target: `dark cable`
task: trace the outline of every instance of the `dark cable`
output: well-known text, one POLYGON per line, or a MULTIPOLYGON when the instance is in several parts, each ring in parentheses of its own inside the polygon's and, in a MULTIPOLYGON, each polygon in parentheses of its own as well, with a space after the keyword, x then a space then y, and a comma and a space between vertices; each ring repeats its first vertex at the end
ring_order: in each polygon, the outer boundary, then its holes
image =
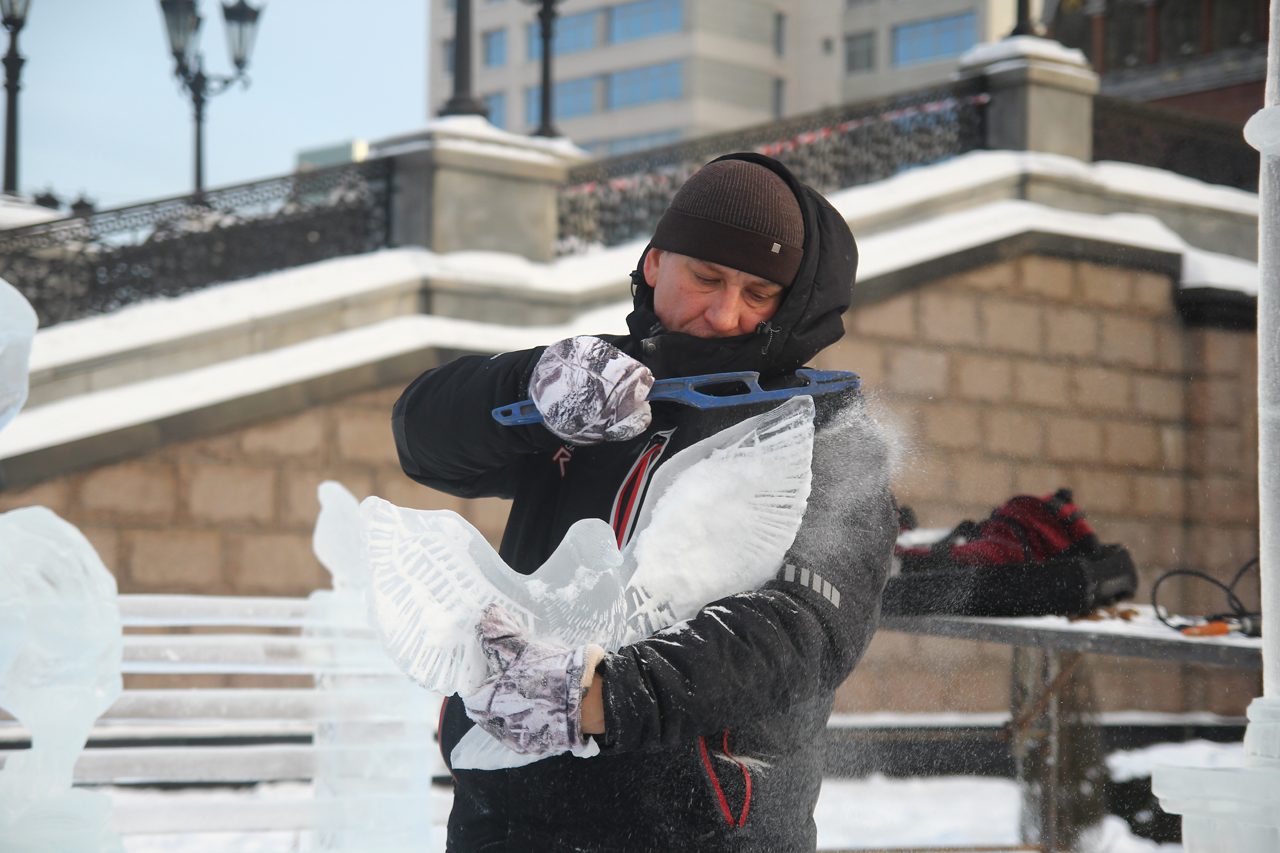
POLYGON ((1161 575, 1152 586, 1151 603, 1157 617, 1162 624, 1174 630, 1180 630, 1182 626, 1175 625, 1163 616, 1157 600, 1158 591, 1163 582, 1171 577, 1182 576, 1198 578, 1219 588, 1225 593, 1227 604, 1232 610, 1228 613, 1211 615, 1206 617, 1209 622, 1228 617, 1239 619, 1259 615, 1247 608, 1236 594, 1235 587, 1249 569, 1258 563, 1258 557, 1254 557, 1244 563, 1236 572, 1229 583, 1225 583, 1201 571, 1186 569, 1172 570, 1161 575))

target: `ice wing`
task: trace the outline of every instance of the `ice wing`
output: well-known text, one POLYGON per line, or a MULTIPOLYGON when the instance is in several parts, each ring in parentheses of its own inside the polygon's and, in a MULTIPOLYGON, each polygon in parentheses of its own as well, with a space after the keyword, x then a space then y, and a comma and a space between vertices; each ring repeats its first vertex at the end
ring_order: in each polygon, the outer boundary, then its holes
POLYGON ((378 497, 368 497, 361 505, 367 555, 372 576, 371 613, 385 648, 402 670, 418 684, 444 694, 472 692, 486 678, 487 668, 474 634, 481 611, 490 603, 499 603, 524 625, 531 628, 534 620, 527 600, 514 585, 493 582, 514 573, 468 521, 450 511, 429 512, 400 508, 378 497))
POLYGON ((624 603, 616 572, 621 557, 608 524, 595 518, 575 523, 551 557, 531 575, 522 575, 509 568, 478 531, 454 512, 405 509, 373 496, 361 505, 366 550, 372 576, 371 614, 386 648, 401 669, 421 685, 445 694, 473 692, 488 675, 474 632, 484 607, 497 602, 514 615, 530 635, 571 646, 600 641, 619 632, 624 621, 624 603))
POLYGON ((361 520, 358 500, 344 486, 335 481, 324 481, 318 486, 317 495, 321 507, 314 530, 312 544, 316 557, 331 574, 335 589, 361 589, 368 586, 368 571, 363 550, 361 520))
MULTIPOLYGON (((624 566, 631 571, 627 590, 643 591, 653 606, 668 605, 676 620, 690 617, 704 605, 726 595, 757 588, 776 575, 799 529, 810 491, 814 433, 812 397, 799 395, 773 410, 744 421, 683 450, 658 471, 637 522, 637 535, 624 551, 624 566)), ((654 627, 645 624, 646 637, 654 627)))

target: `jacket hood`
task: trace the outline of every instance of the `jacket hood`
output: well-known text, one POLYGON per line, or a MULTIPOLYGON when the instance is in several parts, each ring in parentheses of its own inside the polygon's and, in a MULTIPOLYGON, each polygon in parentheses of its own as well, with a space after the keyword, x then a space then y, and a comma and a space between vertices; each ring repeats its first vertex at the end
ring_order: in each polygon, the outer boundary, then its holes
POLYGON ((626 322, 632 335, 642 342, 641 357, 658 378, 746 370, 757 371, 766 376, 787 372, 802 366, 844 335, 842 315, 850 305, 858 258, 857 247, 847 223, 821 194, 798 180, 785 166, 770 157, 754 153, 735 153, 711 161, 734 159, 756 163, 772 170, 786 182, 799 202, 805 229, 802 262, 775 315, 752 334, 724 338, 706 339, 664 330, 654 311, 653 292, 644 279, 643 266, 647 245, 633 274, 634 307, 626 322))

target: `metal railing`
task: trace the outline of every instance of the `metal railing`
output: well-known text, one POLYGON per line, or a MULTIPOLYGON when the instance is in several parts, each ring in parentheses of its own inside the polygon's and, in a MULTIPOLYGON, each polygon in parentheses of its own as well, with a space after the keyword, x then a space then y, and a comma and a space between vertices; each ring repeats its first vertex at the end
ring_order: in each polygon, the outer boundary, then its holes
POLYGON ((785 120, 704 137, 648 151, 592 162, 574 169, 559 196, 558 254, 572 254, 594 245, 612 246, 650 233, 677 189, 691 173, 713 157, 736 151, 757 151, 780 159, 804 182, 824 192, 880 180, 912 167, 925 165, 985 146, 985 105, 990 101, 982 80, 974 79, 952 85, 869 102, 849 104, 785 120))
POLYGON ((329 258, 375 250, 389 244, 392 160, 379 159, 215 189, 198 196, 188 196, 129 206, 0 232, 0 276, 15 286, 34 306, 42 326, 112 310, 146 298, 178 295, 210 285, 329 258))
MULTIPOLYGON (((16 286, 33 304, 43 326, 114 309, 143 299, 178 295, 213 284, 334 257, 371 251, 390 244, 393 158, 384 158, 206 191, 202 196, 180 197, 0 231, 0 276, 16 286)), ((981 77, 862 104, 843 105, 802 116, 589 163, 573 169, 559 193, 557 255, 571 254, 596 245, 610 246, 649 235, 682 182, 709 159, 734 151, 756 151, 778 157, 802 180, 823 192, 861 185, 986 146, 986 108, 991 99, 981 77)), ((1258 158, 1234 126, 1145 105, 1099 96, 1095 101, 1093 134, 1094 160, 1120 160, 1165 169, 1216 184, 1257 190, 1258 158)))
POLYGON ((1093 138, 1093 157, 1094 161, 1115 160, 1159 168, 1214 184, 1230 186, 1256 192, 1258 187, 1259 161, 1257 152, 1244 141, 1241 128, 1233 124, 1194 116, 1187 113, 1109 97, 1097 96, 1094 100, 1093 138))

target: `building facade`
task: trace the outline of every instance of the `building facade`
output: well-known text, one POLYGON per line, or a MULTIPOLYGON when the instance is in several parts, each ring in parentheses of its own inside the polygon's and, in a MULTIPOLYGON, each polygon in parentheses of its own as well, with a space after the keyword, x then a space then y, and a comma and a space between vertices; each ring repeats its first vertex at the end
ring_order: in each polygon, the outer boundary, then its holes
MULTIPOLYGON (((608 156, 820 109, 841 103, 876 98, 948 80, 954 72, 956 57, 976 43, 998 39, 1012 30, 1016 5, 1010 0, 680 0, 569 0, 560 4, 555 37, 554 121, 559 131, 595 155, 608 156)), ((473 50, 475 92, 488 106, 492 123, 513 132, 528 133, 539 125, 541 47, 536 5, 520 0, 473 0, 473 50)), ((430 21, 428 113, 435 115, 451 94, 454 26, 453 0, 433 0, 430 21)))
POLYGON ((1101 94, 1165 106, 1240 125, 1263 105, 1269 22, 1267 0, 1060 0, 1044 10, 1050 36, 1068 45, 1082 50, 1100 76, 1101 94))

